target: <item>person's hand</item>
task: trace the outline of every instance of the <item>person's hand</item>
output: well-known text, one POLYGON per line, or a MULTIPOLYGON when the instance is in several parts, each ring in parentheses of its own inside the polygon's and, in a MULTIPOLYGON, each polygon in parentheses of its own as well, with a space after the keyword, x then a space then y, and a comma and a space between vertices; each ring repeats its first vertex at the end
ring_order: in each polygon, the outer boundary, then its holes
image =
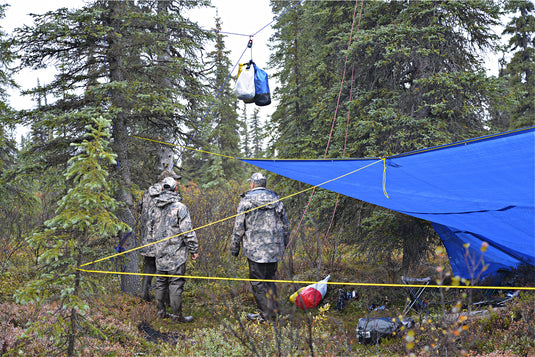
POLYGON ((239 246, 236 250, 235 248, 231 247, 230 252, 232 256, 237 257, 238 257, 240 250, 239 246))
POLYGON ((197 253, 193 254, 192 254, 191 258, 193 259, 191 260, 196 260, 198 258, 199 254, 197 253))

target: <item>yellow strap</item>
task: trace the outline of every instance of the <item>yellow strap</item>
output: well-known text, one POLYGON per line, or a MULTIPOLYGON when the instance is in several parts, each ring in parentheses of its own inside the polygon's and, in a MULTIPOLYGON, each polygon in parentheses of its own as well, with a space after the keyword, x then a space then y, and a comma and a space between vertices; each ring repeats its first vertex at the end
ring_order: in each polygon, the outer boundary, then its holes
POLYGON ((386 190, 386 159, 384 158, 382 158, 384 168, 383 173, 383 191, 386 198, 389 198, 389 196, 386 190))
POLYGON ((243 67, 247 65, 247 63, 239 63, 239 67, 238 72, 236 78, 240 78, 239 77, 242 71, 243 67))
MULTIPOLYGON (((371 283, 342 282, 329 281, 324 284, 333 285, 358 286, 367 287, 407 287, 420 288, 424 287, 431 288, 462 289, 478 289, 521 290, 535 290, 535 287, 484 286, 464 285, 434 285, 430 284, 426 285, 418 284, 403 284, 371 283)), ((182 278, 195 279, 212 280, 235 281, 266 282, 300 284, 304 284, 308 285, 318 283, 318 281, 283 280, 265 279, 236 278, 205 276, 179 275, 150 274, 144 273, 116 272, 81 269, 76 269, 83 272, 93 273, 125 275, 148 276, 156 277, 160 276, 165 277, 182 278)))

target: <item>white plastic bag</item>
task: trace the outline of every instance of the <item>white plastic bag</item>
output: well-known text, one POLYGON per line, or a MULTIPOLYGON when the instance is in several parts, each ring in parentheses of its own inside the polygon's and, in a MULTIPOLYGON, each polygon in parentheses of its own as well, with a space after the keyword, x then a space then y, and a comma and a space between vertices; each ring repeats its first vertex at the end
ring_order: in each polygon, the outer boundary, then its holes
POLYGON ((246 101, 253 101, 255 96, 254 67, 252 64, 239 64, 240 68, 238 73, 238 77, 236 82, 235 91, 238 99, 246 101))

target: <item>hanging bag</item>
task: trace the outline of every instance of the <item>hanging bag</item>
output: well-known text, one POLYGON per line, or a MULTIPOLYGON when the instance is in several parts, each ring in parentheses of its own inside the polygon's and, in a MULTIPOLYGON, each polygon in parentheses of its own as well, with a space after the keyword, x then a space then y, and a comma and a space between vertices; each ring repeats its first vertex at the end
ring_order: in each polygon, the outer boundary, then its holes
POLYGON ((245 63, 243 64, 239 64, 239 68, 238 77, 236 82, 235 91, 238 99, 246 101, 253 101, 255 97, 255 79, 254 68, 251 64, 245 63))
POLYGON ((268 76, 266 72, 258 67, 253 63, 254 68, 254 72, 255 92, 254 101, 257 106, 265 106, 271 104, 271 99, 269 87, 268 82, 268 76))

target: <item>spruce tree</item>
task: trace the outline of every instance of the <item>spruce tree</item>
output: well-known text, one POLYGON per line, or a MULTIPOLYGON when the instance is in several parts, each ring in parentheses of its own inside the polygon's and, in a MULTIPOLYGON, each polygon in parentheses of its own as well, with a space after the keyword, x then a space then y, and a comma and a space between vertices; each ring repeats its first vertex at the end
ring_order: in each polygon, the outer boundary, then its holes
MULTIPOLYGON (((82 142, 87 118, 100 114, 112 120, 113 148, 117 156, 117 165, 112 169, 110 178, 115 184, 117 198, 124 203, 117 213, 130 228, 135 225, 133 192, 138 187, 146 188, 157 179, 159 165, 158 146, 151 142, 134 138, 132 135, 154 139, 160 138, 182 144, 187 140, 190 128, 195 126, 200 110, 204 105, 203 70, 200 65, 203 47, 211 37, 210 33, 201 29, 197 24, 185 18, 185 11, 193 7, 206 5, 208 1, 107 1, 99 0, 90 2, 81 9, 71 10, 65 8, 34 16, 35 25, 22 27, 16 31, 18 48, 21 53, 21 68, 38 68, 56 65, 59 71, 52 82, 29 91, 29 95, 44 92, 55 97, 50 103, 23 115, 23 122, 32 126, 33 133, 38 133, 43 141, 36 142, 33 151, 39 152, 37 168, 60 167, 77 152, 70 144, 82 142)), ((123 277, 123 286, 129 292, 136 293, 140 285, 136 276, 123 277)), ((128 254, 126 271, 137 272, 136 254, 128 254)), ((134 247, 134 240, 128 239, 123 248, 128 249, 134 247)), ((127 232, 121 232, 121 237, 126 236, 127 232)))
POLYGON ((225 49, 224 36, 221 32, 221 19, 216 17, 215 30, 216 34, 215 47, 208 55, 207 67, 211 69, 208 74, 210 78, 210 87, 214 98, 210 106, 210 110, 206 115, 206 123, 200 128, 202 132, 197 134, 201 143, 203 150, 225 156, 209 155, 201 155, 203 161, 195 179, 207 187, 219 186, 224 187, 230 179, 241 179, 243 166, 238 160, 227 157, 238 157, 240 153, 240 136, 239 130, 241 125, 237 112, 237 100, 231 85, 233 79, 230 75, 231 63, 228 57, 230 52, 225 49))
MULTIPOLYGON (((0 28, 0 247, 0 273, 4 273, 11 264, 16 252, 25 246, 23 236, 31 230, 30 226, 33 222, 32 218, 37 206, 36 196, 31 192, 32 184, 25 180, 17 180, 17 164, 19 153, 16 141, 13 135, 15 127, 14 112, 8 103, 7 89, 15 86, 10 68, 13 62, 14 54, 11 47, 11 41, 0 28)), ((4 18, 7 5, 0 5, 0 19, 4 18)))
POLYGON ((515 104, 510 107, 509 110, 511 116, 510 129, 526 127, 535 125, 535 6, 532 0, 511 0, 506 2, 505 11, 513 15, 502 33, 510 36, 509 42, 505 49, 508 54, 512 53, 512 57, 506 65, 502 74, 508 78, 509 84, 514 93, 515 99, 515 104))
POLYGON ((259 108, 254 108, 250 123, 251 124, 249 129, 250 131, 252 149, 252 153, 255 158, 263 157, 263 141, 265 137, 263 127, 261 120, 259 116, 259 108))
POLYGON ((94 329, 83 317, 89 308, 86 300, 100 286, 101 276, 85 275, 79 269, 83 263, 92 261, 107 253, 106 248, 111 248, 111 240, 114 235, 129 228, 114 215, 119 204, 112 196, 112 185, 109 180, 108 165, 116 163, 116 156, 109 147, 111 121, 100 117, 92 119, 94 125, 87 125, 85 139, 80 143, 71 145, 79 153, 68 161, 69 166, 65 174, 65 179, 71 181, 73 185, 58 203, 57 215, 45 223, 43 229, 39 229, 27 239, 31 247, 39 248, 38 264, 34 269, 36 279, 29 281, 23 289, 15 294, 19 303, 33 302, 48 309, 55 305, 55 322, 49 325, 41 325, 38 320, 30 328, 41 337, 47 338, 50 343, 51 352, 73 356, 77 348, 76 341, 85 333, 94 329))
MULTIPOLYGON (((499 21, 499 6, 495 1, 438 2, 434 1, 400 2, 375 1, 363 3, 361 18, 359 1, 351 45, 348 51, 348 45, 356 3, 344 1, 322 1, 306 2, 281 17, 274 38, 276 53, 272 60, 279 70, 281 89, 277 93, 280 104, 273 116, 280 138, 271 151, 299 154, 292 157, 319 158, 324 154, 333 121, 334 129, 327 157, 342 157, 345 140, 346 116, 351 105, 347 153, 351 157, 383 157, 481 135, 487 133, 489 103, 497 102, 503 94, 494 79, 487 77, 480 56, 484 50, 496 50, 496 37, 491 30, 499 21), (297 136, 294 121, 302 115, 305 121, 298 128, 304 131, 297 136), (299 100, 300 116, 288 115, 290 109, 294 111, 299 100), (347 63, 346 77, 341 87, 344 67, 347 63), (284 132, 289 128, 295 128, 294 132, 284 132), (300 25, 307 31, 297 31, 300 25), (296 62, 300 71, 294 70, 296 62), (350 91, 353 100, 349 104, 350 91), (291 17, 300 14, 296 20, 291 17)), ((368 235, 360 222, 365 219, 376 228, 377 220, 391 226, 421 227, 411 236, 398 236, 396 249, 389 247, 387 253, 394 254, 397 250, 414 251, 408 244, 425 248, 430 247, 435 238, 423 222, 392 213, 371 213, 380 209, 345 197, 338 208, 334 223, 339 228, 344 227, 345 242, 357 242, 365 250, 370 248, 365 239, 368 235)), ((333 211, 334 195, 320 190, 310 205, 309 223, 325 231, 333 211)), ((273 3, 274 11, 281 13, 291 5, 273 3)), ((370 240, 377 245, 392 242, 386 238, 370 240)))
MULTIPOLYGON (((7 88, 15 86, 15 84, 12 78, 12 74, 9 68, 13 60, 13 54, 11 46, 11 42, 0 27, 0 123, 2 124, 0 127, 0 168, 3 173, 7 166, 12 159, 15 150, 14 143, 12 136, 12 132, 14 128, 15 123, 12 118, 12 111, 8 103, 7 88)), ((0 6, 0 19, 5 18, 5 10, 8 5, 4 4, 0 6)))
POLYGON ((274 34, 272 41, 272 54, 270 60, 270 65, 277 69, 273 75, 282 85, 274 89, 273 96, 279 100, 277 107, 271 119, 267 125, 268 129, 274 137, 269 149, 272 153, 276 151, 280 157, 290 158, 305 157, 316 157, 317 153, 311 151, 312 147, 308 135, 311 131, 312 122, 308 116, 307 111, 314 99, 311 93, 314 84, 308 84, 306 77, 307 73, 306 62, 311 57, 307 56, 312 44, 308 36, 308 24, 305 20, 306 5, 297 6, 288 11, 288 8, 293 4, 276 1, 270 1, 274 14, 286 12, 273 26, 274 34))

